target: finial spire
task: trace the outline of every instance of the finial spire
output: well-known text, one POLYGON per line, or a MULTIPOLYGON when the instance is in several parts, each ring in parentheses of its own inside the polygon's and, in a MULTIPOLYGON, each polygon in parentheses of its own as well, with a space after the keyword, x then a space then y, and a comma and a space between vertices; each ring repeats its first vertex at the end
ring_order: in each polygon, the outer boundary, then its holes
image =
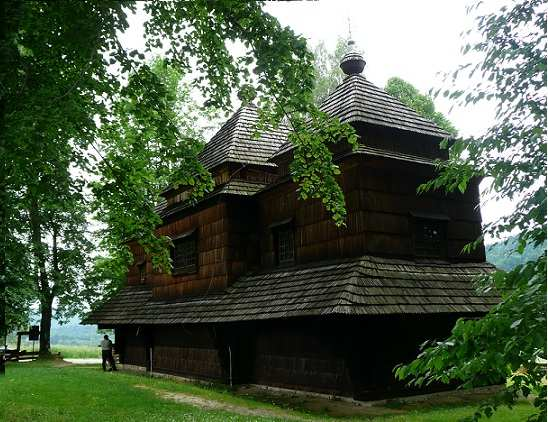
POLYGON ((351 43, 354 44, 354 41, 352 40, 351 25, 350 17, 348 15, 347 19, 348 23, 348 44, 350 45, 351 43))

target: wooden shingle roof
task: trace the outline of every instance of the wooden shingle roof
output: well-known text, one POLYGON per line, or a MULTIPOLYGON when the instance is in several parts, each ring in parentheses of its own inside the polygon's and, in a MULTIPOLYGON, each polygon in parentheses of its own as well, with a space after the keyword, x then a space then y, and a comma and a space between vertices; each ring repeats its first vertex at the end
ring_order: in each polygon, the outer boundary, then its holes
POLYGON ((279 128, 263 131, 258 138, 254 137, 257 123, 259 119, 256 106, 250 104, 239 109, 233 114, 205 146, 198 157, 202 164, 209 170, 221 164, 228 162, 269 166, 273 166, 268 160, 281 146, 287 138, 287 128, 281 124, 279 128))
POLYGON ((343 81, 326 99, 321 106, 321 110, 332 116, 337 117, 343 122, 352 122, 356 121, 374 124, 444 138, 451 135, 439 127, 433 122, 421 116, 385 91, 371 83, 362 74, 355 74, 346 77, 343 81))
POLYGON ((108 325, 125 324, 159 324, 204 323, 270 319, 302 316, 327 315, 367 315, 451 313, 470 314, 487 312, 499 299, 494 294, 484 295, 477 293, 471 284, 477 276, 493 271, 495 267, 486 263, 427 263, 367 256, 357 258, 327 263, 274 270, 260 274, 242 277, 225 291, 204 296, 171 301, 153 299, 151 289, 145 286, 130 286, 123 289, 113 298, 87 317, 83 323, 108 325))
MULTIPOLYGON (((338 117, 342 123, 360 122, 428 135, 440 138, 448 138, 452 136, 431 121, 421 116, 385 91, 371 83, 362 74, 353 74, 346 77, 343 81, 324 101, 320 106, 320 110, 333 117, 338 117)), ((293 145, 287 140, 273 156, 279 156, 291 150, 293 145)))

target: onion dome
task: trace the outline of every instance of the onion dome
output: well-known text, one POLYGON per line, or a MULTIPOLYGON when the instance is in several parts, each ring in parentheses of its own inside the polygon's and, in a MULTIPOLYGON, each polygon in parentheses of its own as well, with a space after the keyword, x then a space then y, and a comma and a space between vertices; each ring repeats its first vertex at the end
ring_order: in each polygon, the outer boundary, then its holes
MULTIPOLYGON (((362 55, 358 52, 354 51, 350 51, 350 52, 344 55, 340 63, 340 67, 345 74, 348 75, 360 74, 363 70, 366 63, 362 55)), ((351 39, 348 43, 348 46, 351 47, 355 44, 351 39)))

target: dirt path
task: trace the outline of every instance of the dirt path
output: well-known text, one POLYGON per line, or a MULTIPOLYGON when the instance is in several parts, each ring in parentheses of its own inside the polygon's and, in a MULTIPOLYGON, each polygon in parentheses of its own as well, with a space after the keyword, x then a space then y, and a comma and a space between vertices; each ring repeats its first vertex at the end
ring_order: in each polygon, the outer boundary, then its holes
POLYGON ((285 420, 300 421, 305 421, 309 420, 295 415, 282 410, 273 410, 261 408, 250 408, 197 396, 179 392, 173 392, 166 390, 154 388, 140 384, 134 386, 135 387, 151 391, 160 397, 165 399, 198 407, 202 409, 217 410, 225 411, 246 416, 264 417, 277 418, 285 420))

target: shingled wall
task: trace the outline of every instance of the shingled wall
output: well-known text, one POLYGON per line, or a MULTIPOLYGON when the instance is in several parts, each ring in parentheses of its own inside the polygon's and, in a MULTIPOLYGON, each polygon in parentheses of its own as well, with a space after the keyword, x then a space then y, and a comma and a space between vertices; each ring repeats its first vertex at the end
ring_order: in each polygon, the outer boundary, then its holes
POLYGON ((426 339, 445 339, 459 315, 454 314, 424 315, 394 315, 355 317, 341 316, 292 318, 267 321, 226 324, 202 324, 159 326, 147 332, 147 327, 118 329, 116 337, 122 363, 150 368, 146 353, 152 348, 152 371, 230 383, 230 366, 233 384, 251 383, 353 397, 357 399, 366 400, 421 393, 448 388, 440 385, 421 390, 410 388, 394 378, 393 371, 396 365, 410 361, 417 355, 420 346, 426 339))
POLYGON ((291 182, 281 184, 259 195, 261 239, 261 264, 267 268, 275 265, 274 240, 269 225, 292 218, 295 230, 296 263, 303 263, 368 254, 412 258, 414 253, 410 223, 412 212, 422 212, 428 214, 442 214, 448 217, 448 241, 446 257, 449 261, 472 262, 483 262, 485 258, 483 245, 467 256, 461 253, 463 246, 481 234, 481 216, 478 206, 479 201, 478 182, 472 183, 464 194, 456 193, 447 195, 441 192, 417 195, 416 188, 434 176, 433 166, 394 160, 368 155, 353 155, 341 163, 342 174, 340 179, 345 195, 348 215, 346 228, 337 228, 319 200, 301 201, 297 199, 296 185, 291 182))

